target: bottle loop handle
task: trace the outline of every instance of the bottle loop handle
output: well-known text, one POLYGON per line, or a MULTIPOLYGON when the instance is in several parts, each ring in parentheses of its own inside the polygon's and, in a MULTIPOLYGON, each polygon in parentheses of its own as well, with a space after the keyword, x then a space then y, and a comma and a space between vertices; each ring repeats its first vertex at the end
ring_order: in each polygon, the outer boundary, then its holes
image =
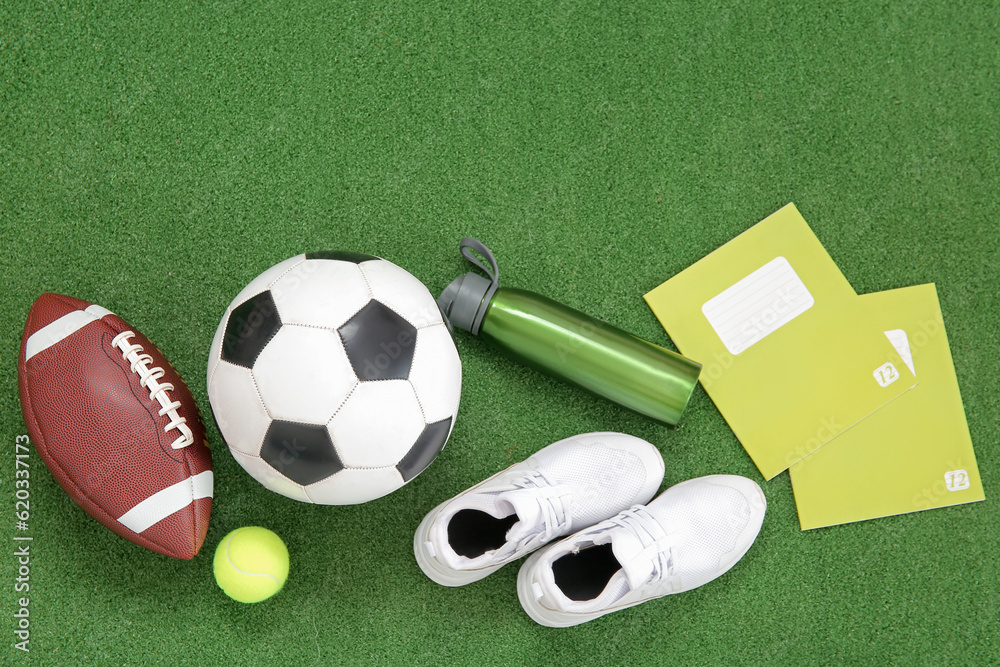
POLYGON ((477 239, 470 237, 463 237, 460 242, 460 252, 465 258, 483 271, 491 280, 493 291, 499 286, 499 267, 494 255, 487 246, 477 239), (472 253, 477 253, 488 262, 488 266, 472 253))
POLYGON ((488 247, 477 239, 470 237, 463 237, 460 242, 460 252, 465 258, 485 273, 490 279, 489 284, 472 320, 469 330, 475 335, 479 334, 480 328, 488 306, 491 300, 499 287, 499 268, 495 257, 488 247), (480 258, 486 259, 485 264, 480 258), (476 252, 480 257, 476 257, 476 252))

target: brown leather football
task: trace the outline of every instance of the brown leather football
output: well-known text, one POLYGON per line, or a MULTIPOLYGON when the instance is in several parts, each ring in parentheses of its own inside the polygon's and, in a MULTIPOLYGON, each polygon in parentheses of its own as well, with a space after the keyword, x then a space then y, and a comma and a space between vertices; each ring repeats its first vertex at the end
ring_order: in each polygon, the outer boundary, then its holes
POLYGON ((110 311, 78 299, 46 292, 31 307, 24 330, 18 367, 20 399, 27 429, 39 455, 68 495, 94 518, 120 536, 153 551, 176 558, 191 559, 204 543, 210 517, 213 489, 212 461, 197 407, 186 385, 160 351, 142 334, 110 311))

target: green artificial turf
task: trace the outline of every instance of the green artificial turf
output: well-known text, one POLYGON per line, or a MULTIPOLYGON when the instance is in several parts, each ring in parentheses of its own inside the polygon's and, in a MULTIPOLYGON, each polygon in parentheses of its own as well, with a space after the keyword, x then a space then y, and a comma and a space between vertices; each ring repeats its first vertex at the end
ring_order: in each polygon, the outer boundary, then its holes
POLYGON ((998 281, 1000 277, 1000 13, 992 3, 755 2, 712 7, 683 2, 377 2, 60 3, 13 0, 0 6, 0 227, 4 292, 0 298, 0 508, 0 664, 299 665, 322 664, 987 664, 1000 656, 1000 523, 992 503, 998 484, 998 281), (468 334, 456 335, 464 366, 462 404, 450 443, 429 470, 394 494, 357 507, 310 506, 268 492, 240 469, 211 425, 216 478, 212 525, 203 551, 189 563, 167 559, 120 540, 73 505, 35 454, 31 455, 30 593, 16 593, 14 440, 25 431, 17 398, 16 359, 25 315, 36 296, 50 290, 97 302, 122 316, 157 343, 185 378, 207 416, 206 363, 211 338, 229 301, 253 277, 278 261, 311 249, 345 249, 380 255, 409 270, 435 293, 468 268, 457 252, 459 237, 478 236, 497 253, 505 285, 533 289, 655 342, 671 345, 641 295, 790 201, 799 209, 859 294, 935 281, 987 496, 987 502, 801 533, 787 474, 765 484, 703 389, 698 388, 679 427, 666 428, 507 360, 468 334), (770 507, 758 542, 728 575, 702 588, 561 631, 539 627, 516 602, 514 565, 466 588, 446 589, 424 578, 412 558, 412 534, 423 515, 438 503, 556 439, 593 430, 621 430, 653 441, 667 460, 665 485, 708 473, 742 474, 762 482, 770 507), (212 583, 213 548, 228 530, 253 523, 273 528, 288 543, 293 567, 286 588, 269 602, 245 607, 226 598, 212 583), (30 655, 13 648, 20 596, 30 596, 30 655))

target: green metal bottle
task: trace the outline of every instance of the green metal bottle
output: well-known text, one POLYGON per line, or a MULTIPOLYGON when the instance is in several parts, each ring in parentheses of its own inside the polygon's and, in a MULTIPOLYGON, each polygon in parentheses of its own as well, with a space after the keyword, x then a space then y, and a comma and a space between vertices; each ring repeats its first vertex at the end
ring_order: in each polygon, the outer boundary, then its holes
POLYGON ((453 326, 470 332, 490 342, 510 356, 530 366, 588 390, 663 423, 673 425, 678 422, 696 384, 701 365, 676 353, 651 343, 539 294, 525 290, 499 287, 499 270, 494 256, 484 244, 474 238, 462 238, 459 252, 489 276, 489 280, 471 271, 448 285, 438 299, 438 304, 453 326), (473 255, 473 250, 487 260, 488 266, 473 255))

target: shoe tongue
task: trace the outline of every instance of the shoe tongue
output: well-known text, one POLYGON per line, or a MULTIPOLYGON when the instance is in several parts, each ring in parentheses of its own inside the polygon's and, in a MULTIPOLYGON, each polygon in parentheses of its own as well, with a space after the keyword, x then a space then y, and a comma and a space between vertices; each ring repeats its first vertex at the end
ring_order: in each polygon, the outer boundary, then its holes
POLYGON ((507 533, 506 538, 509 543, 517 543, 529 536, 539 532, 544 529, 544 523, 541 516, 541 510, 536 491, 518 489, 501 493, 496 498, 496 507, 508 517, 512 512, 517 515, 518 521, 511 526, 507 533))
POLYGON ((634 532, 624 528, 617 528, 606 533, 594 543, 601 544, 611 543, 614 556, 621 566, 629 585, 630 589, 634 590, 649 580, 654 571, 654 566, 648 551, 639 538, 634 532))

